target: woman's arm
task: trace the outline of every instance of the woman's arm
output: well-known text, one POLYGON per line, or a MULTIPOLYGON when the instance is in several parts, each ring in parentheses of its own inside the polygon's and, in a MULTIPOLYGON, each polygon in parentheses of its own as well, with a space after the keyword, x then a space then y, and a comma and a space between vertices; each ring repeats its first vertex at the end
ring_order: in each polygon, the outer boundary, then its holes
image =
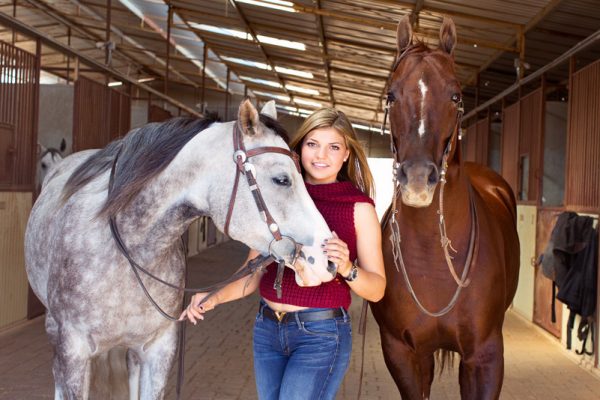
MULTIPOLYGON (((190 303, 180 316, 180 320, 187 318, 195 325, 197 319, 204 320, 203 314, 207 311, 214 309, 218 305, 242 298, 251 294, 258 288, 262 272, 260 272, 239 279, 223 287, 201 305, 199 304, 209 293, 204 292, 195 294, 191 299, 190 303)), ((260 255, 258 251, 251 249, 245 262, 242 268, 251 260, 260 255)))
MULTIPOLYGON (((353 281, 347 283, 355 293, 369 301, 377 302, 383 297, 386 283, 381 242, 381 228, 374 207, 367 203, 355 203, 354 220, 357 238, 358 270, 357 278, 353 281)), ((338 264, 338 273, 343 277, 349 276, 352 268, 352 262, 349 258, 349 252, 346 244, 339 239, 331 239, 325 247, 332 261, 338 264)))

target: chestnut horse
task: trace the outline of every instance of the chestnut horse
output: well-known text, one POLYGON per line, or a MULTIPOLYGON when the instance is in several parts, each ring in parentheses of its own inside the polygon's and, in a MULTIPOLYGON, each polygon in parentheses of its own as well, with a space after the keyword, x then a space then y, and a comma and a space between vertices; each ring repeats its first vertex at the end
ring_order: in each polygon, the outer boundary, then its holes
POLYGON ((461 161, 460 146, 460 125, 463 111, 460 85, 456 77, 453 56, 456 40, 455 26, 451 20, 445 18, 440 31, 440 47, 432 50, 422 43, 412 43, 412 29, 407 17, 398 24, 397 43, 399 54, 389 83, 388 102, 395 165, 394 174, 396 189, 394 200, 384 219, 383 240, 387 286, 384 298, 371 306, 379 326, 385 361, 403 399, 428 399, 434 375, 434 355, 440 349, 446 360, 452 351, 460 354, 459 380, 461 397, 465 399, 497 399, 500 395, 504 370, 502 326, 505 312, 511 303, 517 287, 519 262, 519 242, 516 229, 516 213, 515 198, 508 184, 497 174, 484 166, 461 161))

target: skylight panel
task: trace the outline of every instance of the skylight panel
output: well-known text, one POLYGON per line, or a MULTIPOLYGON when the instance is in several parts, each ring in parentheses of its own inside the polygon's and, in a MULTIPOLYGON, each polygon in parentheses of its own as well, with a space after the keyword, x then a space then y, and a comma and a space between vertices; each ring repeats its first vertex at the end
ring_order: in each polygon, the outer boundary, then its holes
MULTIPOLYGON (((247 66, 261 69, 266 70, 271 70, 270 66, 266 64, 249 60, 242 59, 234 57, 223 56, 222 58, 223 60, 247 66)), ((275 69, 278 73, 293 75, 309 79, 313 79, 313 74, 309 72, 292 69, 276 66, 275 69)))
POLYGON ((294 4, 290 1, 276 0, 236 0, 240 3, 244 3, 256 6, 274 9, 282 11, 291 12, 298 12, 293 8, 294 4))
POLYGON ((277 82, 273 81, 245 76, 240 76, 240 79, 262 85, 269 86, 277 88, 281 88, 281 84, 277 82))
POLYGON ((283 101, 288 102, 290 101, 290 98, 288 96, 275 94, 273 93, 266 92, 253 90, 254 95, 258 95, 272 98, 283 101))
POLYGON ((286 85, 286 89, 297 92, 310 95, 318 95, 321 93, 317 90, 303 87, 292 85, 286 85))
MULTIPOLYGON (((233 37, 244 40, 253 41, 252 35, 246 32, 233 29, 225 28, 206 24, 202 24, 191 22, 190 26, 197 29, 222 35, 233 37)), ((276 46, 294 49, 304 51, 306 50, 306 46, 304 43, 291 41, 272 37, 263 35, 256 35, 259 42, 276 46)))
POLYGON ((300 104, 308 106, 312 106, 318 108, 322 107, 322 104, 317 102, 301 99, 299 99, 295 98, 294 101, 295 102, 298 104, 300 104))

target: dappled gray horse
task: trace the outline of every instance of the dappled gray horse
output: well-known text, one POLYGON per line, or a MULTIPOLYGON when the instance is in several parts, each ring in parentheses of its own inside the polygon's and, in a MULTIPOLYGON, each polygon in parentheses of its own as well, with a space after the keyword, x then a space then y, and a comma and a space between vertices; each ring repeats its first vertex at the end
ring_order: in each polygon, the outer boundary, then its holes
MULTIPOLYGON (((114 217, 124 243, 135 262, 164 280, 179 286, 184 284, 185 255, 180 237, 192 221, 200 215, 209 215, 221 231, 225 226, 237 167, 255 170, 256 180, 272 218, 279 224, 280 233, 305 245, 299 253, 304 268, 298 281, 313 285, 333 279, 336 270, 329 267, 319 245, 332 234, 309 197, 293 159, 272 149, 289 149, 278 133, 274 104, 267 105, 260 116, 249 100, 241 103, 238 122, 219 123, 182 117, 158 124, 149 124, 108 145, 105 149, 83 151, 67 157, 49 175, 29 219, 25 238, 27 271, 32 288, 47 308, 46 329, 55 351, 53 370, 55 381, 55 399, 86 399, 89 393, 90 360, 116 347, 127 348, 131 398, 162 399, 168 374, 176 352, 177 324, 164 318, 155 310, 138 285, 126 258, 119 252, 111 234, 108 219, 114 217), (252 163, 242 164, 240 152, 234 157, 234 133, 238 129, 248 154, 254 149, 267 147, 271 150, 248 159, 252 163), (118 154, 112 187, 108 192, 110 173, 118 154)), ((259 213, 251 191, 245 180, 240 179, 228 229, 230 236, 265 254, 273 241, 274 223, 266 224, 259 213)), ((142 275, 146 288, 166 312, 175 316, 181 311, 183 291, 170 289, 142 275)))

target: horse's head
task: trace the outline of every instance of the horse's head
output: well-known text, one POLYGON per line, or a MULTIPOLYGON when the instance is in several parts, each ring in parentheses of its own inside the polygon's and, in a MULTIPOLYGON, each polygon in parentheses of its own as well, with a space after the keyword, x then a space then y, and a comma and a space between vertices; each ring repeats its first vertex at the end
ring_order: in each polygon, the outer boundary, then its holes
POLYGON ((53 148, 52 147, 48 148, 38 143, 37 152, 37 160, 36 183, 40 188, 46 176, 51 169, 63 159, 62 153, 66 150, 66 142, 63 137, 59 149, 53 148))
POLYGON ((242 168, 255 177, 260 196, 242 174, 235 194, 231 194, 234 182, 228 183, 225 176, 233 176, 236 166, 233 146, 229 150, 230 167, 220 183, 221 187, 221 199, 225 198, 229 200, 235 196, 235 205, 229 217, 223 213, 213 216, 217 225, 224 228, 231 237, 241 241, 264 254, 275 252, 291 266, 294 255, 294 241, 303 245, 296 255, 300 257, 300 262, 296 263, 297 281, 306 286, 312 286, 334 279, 336 272, 335 265, 329 264, 320 246, 326 238, 331 238, 331 233, 326 223, 309 196, 300 173, 297 158, 290 153, 282 129, 276 121, 275 106, 273 102, 268 103, 259 114, 250 101, 244 101, 240 106, 238 119, 236 126, 245 149, 243 158, 246 162, 242 168), (256 198, 262 196, 267 213, 260 211, 262 201, 256 198), (283 239, 277 240, 280 233, 283 239), (283 153, 276 150, 281 149, 283 153))
POLYGON ((431 204, 436 187, 444 170, 445 152, 448 160, 454 160, 457 146, 457 135, 455 135, 462 113, 462 97, 460 85, 456 77, 453 56, 453 51, 456 44, 456 31, 453 21, 445 18, 439 33, 440 45, 436 50, 430 49, 422 42, 412 43, 412 28, 407 16, 399 22, 397 33, 397 43, 399 55, 389 85, 388 100, 391 104, 389 113, 391 126, 392 144, 395 148, 396 165, 395 172, 402 195, 402 200, 405 205, 416 207, 426 207, 431 204))

